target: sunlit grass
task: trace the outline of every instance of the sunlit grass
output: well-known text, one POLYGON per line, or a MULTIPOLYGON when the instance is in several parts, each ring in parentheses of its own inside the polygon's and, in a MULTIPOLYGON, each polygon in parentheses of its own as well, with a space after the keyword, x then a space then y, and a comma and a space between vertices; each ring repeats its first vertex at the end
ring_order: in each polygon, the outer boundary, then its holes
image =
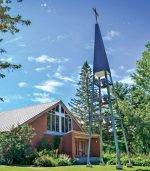
MULTIPOLYGON (((116 171, 115 166, 94 166, 91 168, 84 166, 77 166, 55 167, 50 167, 52 168, 48 167, 47 168, 41 167, 24 167, 8 166, 0 166, 0 171, 116 171)), ((130 168, 124 167, 123 171, 130 171, 128 170, 135 171, 150 171, 150 167, 136 167, 130 168)))

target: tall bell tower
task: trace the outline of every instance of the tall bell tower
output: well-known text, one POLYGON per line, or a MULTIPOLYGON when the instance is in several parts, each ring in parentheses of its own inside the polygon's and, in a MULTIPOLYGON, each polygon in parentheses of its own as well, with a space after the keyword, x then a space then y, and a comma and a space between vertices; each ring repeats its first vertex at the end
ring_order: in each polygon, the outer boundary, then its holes
MULTIPOLYGON (((116 162, 117 160, 116 167, 117 169, 121 169, 123 168, 121 164, 120 157, 120 153, 118 141, 118 138, 116 130, 116 122, 117 116, 113 108, 112 101, 115 100, 112 95, 111 91, 113 86, 113 82, 111 72, 104 45, 100 29, 98 22, 98 19, 99 15, 95 7, 93 10, 95 17, 96 21, 95 26, 95 35, 94 50, 93 71, 93 105, 99 106, 94 114, 91 112, 89 115, 89 143, 88 148, 87 165, 90 165, 90 148, 91 144, 90 139, 91 141, 92 124, 94 124, 95 120, 100 122, 99 123, 100 143, 100 164, 104 164, 103 157, 103 150, 102 129, 102 124, 103 120, 107 118, 111 124, 112 126, 112 133, 113 133, 116 152, 116 162), (109 112, 107 115, 102 112, 106 110, 106 107, 109 112)), ((125 142, 127 153, 129 158, 129 152, 128 148, 125 134, 122 121, 121 119, 121 125, 125 142)), ((131 165, 130 157, 129 160, 129 165, 131 165)))

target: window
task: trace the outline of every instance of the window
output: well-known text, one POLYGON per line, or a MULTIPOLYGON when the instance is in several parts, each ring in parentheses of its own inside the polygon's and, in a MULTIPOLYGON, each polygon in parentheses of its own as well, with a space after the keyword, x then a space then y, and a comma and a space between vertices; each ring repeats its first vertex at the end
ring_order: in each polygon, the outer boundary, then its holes
POLYGON ((55 114, 55 109, 53 109, 49 112, 52 114, 55 114))
POLYGON ((55 111, 58 112, 59 112, 59 105, 57 105, 55 111))
POLYGON ((47 118, 47 129, 48 131, 59 132, 64 132, 62 133, 70 131, 72 127, 72 121, 70 117, 68 115, 64 117, 60 116, 57 114, 48 113, 47 118))
POLYGON ((47 130, 53 131, 52 130, 52 123, 51 125, 52 121, 52 116, 53 115, 49 114, 47 116, 47 130))
POLYGON ((71 130, 72 126, 71 122, 71 118, 69 118, 68 121, 68 126, 69 132, 71 130))
POLYGON ((65 132, 68 132, 68 117, 65 117, 65 132))
POLYGON ((58 115, 54 116, 56 117, 56 132, 59 132, 59 116, 58 115))
POLYGON ((61 123, 62 129, 61 127, 63 133, 64 131, 65 133, 65 118, 63 117, 61 117, 61 123))
POLYGON ((52 126, 52 131, 55 131, 55 115, 52 115, 52 124, 51 122, 52 126))
POLYGON ((48 114, 47 119, 47 130, 51 130, 50 127, 51 125, 50 122, 51 124, 50 117, 52 115, 48 114))
POLYGON ((61 105, 61 113, 64 113, 64 109, 61 105))
POLYGON ((65 119, 65 132, 71 131, 71 118, 68 116, 66 116, 65 119))

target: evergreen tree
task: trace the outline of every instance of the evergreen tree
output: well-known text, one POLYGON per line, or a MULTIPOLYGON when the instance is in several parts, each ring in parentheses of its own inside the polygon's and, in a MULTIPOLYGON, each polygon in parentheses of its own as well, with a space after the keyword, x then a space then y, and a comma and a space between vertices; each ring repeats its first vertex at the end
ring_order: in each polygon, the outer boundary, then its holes
MULTIPOLYGON (((0 29, 1 33, 9 33, 14 34, 19 32, 20 31, 19 27, 20 23, 22 25, 26 25, 26 26, 30 25, 31 22, 28 20, 23 19, 22 16, 18 15, 15 16, 10 13, 11 7, 10 8, 12 1, 10 0, 0 0, 0 29)), ((0 78, 4 78, 5 76, 4 71, 7 70, 11 70, 18 69, 22 66, 18 64, 13 64, 9 62, 0 60, 0 78)), ((6 51, 6 50, 2 48, 0 48, 0 53, 1 55, 7 52, 6 51)), ((21 2, 23 0, 17 0, 17 2, 21 2)), ((4 41, 3 40, 1 37, 0 42, 4 41)), ((1 101, 3 101, 3 98, 0 98, 1 101)))
POLYGON ((150 136, 149 132, 150 128, 150 43, 146 44, 146 49, 143 53, 141 58, 137 63, 136 69, 134 74, 131 75, 134 82, 134 85, 130 86, 127 86, 119 83, 114 85, 115 89, 114 91, 114 95, 118 98, 118 106, 117 111, 122 114, 123 118, 124 126, 127 134, 127 138, 129 146, 130 151, 133 153, 149 153, 150 147, 150 136))
POLYGON ((77 85, 78 86, 76 90, 75 98, 71 99, 69 105, 74 113, 78 115, 82 122, 83 126, 85 129, 86 130, 88 129, 89 121, 89 113, 92 112, 92 93, 93 81, 93 77, 91 68, 88 63, 87 60, 83 65, 81 71, 79 81, 77 85))
POLYGON ((150 127, 150 42, 144 47, 146 47, 145 51, 142 54, 141 60, 137 61, 136 71, 132 76, 133 81, 134 79, 135 84, 132 89, 131 93, 130 104, 132 104, 132 113, 135 119, 135 121, 133 124, 135 127, 135 141, 136 147, 135 147, 138 152, 142 152, 147 153, 150 151, 150 133, 149 135, 150 127))

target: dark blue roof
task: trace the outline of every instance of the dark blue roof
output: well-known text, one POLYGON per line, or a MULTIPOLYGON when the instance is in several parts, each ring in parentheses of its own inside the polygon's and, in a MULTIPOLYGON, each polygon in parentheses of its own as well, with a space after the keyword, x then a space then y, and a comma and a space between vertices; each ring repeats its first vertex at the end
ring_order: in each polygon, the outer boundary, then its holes
POLYGON ((110 73, 110 69, 107 57, 105 50, 104 44, 102 38, 100 30, 99 25, 97 22, 95 25, 95 38, 94 51, 94 55, 93 70, 94 73, 102 71, 106 71, 110 73))

